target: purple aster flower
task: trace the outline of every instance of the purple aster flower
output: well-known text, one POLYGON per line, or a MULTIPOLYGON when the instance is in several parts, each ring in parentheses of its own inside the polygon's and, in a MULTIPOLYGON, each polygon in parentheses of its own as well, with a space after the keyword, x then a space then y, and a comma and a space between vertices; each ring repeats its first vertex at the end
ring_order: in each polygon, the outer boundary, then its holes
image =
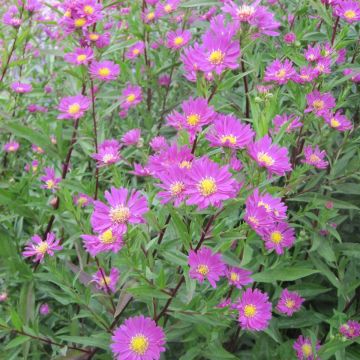
POLYGON ((37 171, 39 163, 38 160, 34 160, 31 162, 31 166, 30 164, 26 164, 24 168, 24 169, 26 172, 30 172, 30 169, 34 174, 37 171))
POLYGON ((48 304, 47 303, 43 303, 43 305, 42 303, 39 309, 39 313, 44 316, 48 315, 50 312, 50 308, 48 304))
POLYGON ((313 149, 311 145, 309 145, 305 147, 304 151, 305 159, 301 160, 302 163, 305 163, 313 166, 318 169, 326 169, 329 163, 325 160, 324 159, 327 155, 325 150, 321 151, 317 145, 314 149, 313 149))
POLYGON ((160 86, 169 87, 171 83, 171 79, 169 75, 165 74, 160 76, 159 75, 158 82, 158 83, 160 86))
POLYGON ((83 193, 79 193, 79 194, 74 196, 73 198, 74 204, 81 207, 85 207, 90 205, 93 204, 93 198, 89 196, 88 195, 83 193))
POLYGON ((188 258, 188 263, 190 267, 189 274, 190 278, 198 280, 201 284, 206 278, 214 289, 216 287, 216 283, 220 278, 221 276, 225 275, 226 267, 221 257, 221 253, 213 253, 211 249, 206 247, 204 247, 196 252, 193 250, 190 251, 188 258))
POLYGON ((229 165, 232 170, 237 172, 241 171, 242 168, 243 170, 243 165, 241 161, 241 160, 238 159, 234 153, 230 158, 229 163, 229 165))
POLYGON ((119 65, 114 63, 115 62, 104 60, 106 61, 99 61, 101 62, 94 61, 90 64, 89 71, 92 78, 95 79, 106 81, 116 80, 118 76, 120 73, 120 69, 119 65))
POLYGON ((43 148, 35 144, 32 144, 31 147, 32 151, 39 154, 44 154, 45 152, 43 148))
POLYGON ((270 175, 274 173, 274 174, 282 176, 285 175, 286 172, 291 171, 291 165, 289 161, 288 153, 288 149, 284 147, 280 147, 276 144, 272 144, 271 138, 267 135, 257 141, 247 146, 249 155, 257 162, 260 167, 265 167, 268 171, 270 175))
POLYGON ((120 108, 124 110, 134 107, 142 101, 142 92, 141 87, 135 85, 127 84, 125 88, 123 89, 122 94, 120 100, 120 108))
POLYGON ((120 274, 118 269, 114 268, 111 269, 109 275, 106 275, 105 270, 101 268, 99 268, 99 269, 92 277, 92 281, 95 282, 97 288, 106 292, 107 292, 109 288, 112 292, 116 292, 116 285, 118 281, 119 275, 120 274))
POLYGON ((51 232, 46 235, 46 240, 42 240, 42 238, 38 235, 34 235, 31 239, 26 245, 24 250, 22 254, 24 258, 29 257, 34 257, 33 261, 42 263, 46 254, 53 256, 55 251, 63 249, 59 244, 60 240, 56 238, 54 233, 51 232))
POLYGON ((349 320, 347 323, 340 326, 339 332, 348 339, 353 339, 359 337, 360 337, 360 323, 356 321, 352 320, 349 320))
POLYGON ((167 35, 167 47, 171 49, 176 50, 180 49, 188 44, 188 43, 191 39, 191 32, 188 30, 177 29, 179 30, 174 31, 170 31, 167 35))
POLYGON ((322 58, 318 60, 314 68, 318 75, 325 74, 330 74, 331 72, 331 58, 322 58))
POLYGON ((307 61, 312 62, 318 61, 320 59, 321 55, 321 49, 319 45, 317 45, 314 47, 313 47, 310 45, 308 45, 308 47, 304 54, 305 57, 307 61))
POLYGON ((5 144, 4 143, 3 149, 4 151, 9 153, 11 152, 15 152, 19 149, 20 145, 18 142, 15 141, 11 141, 9 142, 5 144))
POLYGON ((158 2, 156 6, 156 13, 158 17, 165 16, 175 11, 178 7, 180 3, 180 0, 167 0, 164 2, 158 2))
POLYGON ((38 1, 40 0, 26 0, 24 8, 31 13, 33 13, 40 10, 42 6, 42 4, 38 1))
POLYGON ((294 77, 296 73, 294 68, 292 62, 286 59, 283 63, 279 60, 276 60, 272 62, 269 66, 267 66, 265 73, 264 81, 270 82, 273 81, 280 85, 285 84, 289 81, 294 77))
POLYGON ((291 292, 286 289, 284 289, 281 294, 277 305, 276 308, 279 312, 287 315, 288 316, 292 316, 295 312, 299 311, 304 300, 297 292, 291 292))
POLYGON ((93 50, 89 47, 85 47, 87 48, 77 48, 72 52, 68 53, 64 55, 64 60, 69 63, 77 65, 81 65, 85 64, 86 65, 92 60, 94 55, 93 50))
POLYGON ((295 33, 291 32, 290 32, 286 34, 285 34, 283 38, 285 43, 290 44, 294 43, 296 41, 296 37, 295 33))
POLYGON ((130 360, 159 360, 162 352, 165 352, 165 335, 163 329, 159 326, 156 325, 155 321, 150 318, 146 318, 142 314, 125 320, 123 324, 114 331, 112 338, 112 344, 110 345, 113 353, 116 360, 121 360, 125 359, 130 360))
POLYGON ((58 119, 77 119, 81 118, 88 109, 89 109, 91 102, 86 96, 80 95, 72 96, 62 98, 58 106, 58 110, 62 113, 58 117, 58 119))
POLYGON ((284 249, 292 247, 295 241, 295 233, 294 229, 290 227, 286 222, 280 222, 276 223, 269 228, 264 228, 261 235, 265 243, 265 247, 269 250, 274 250, 278 255, 282 255, 284 253, 284 249))
POLYGON ((146 9, 144 10, 146 11, 142 12, 141 17, 144 23, 148 24, 149 23, 153 22, 157 19, 158 15, 151 9, 146 9))
POLYGON ((304 336, 300 335, 294 344, 293 347, 296 352, 297 358, 300 360, 313 360, 317 359, 320 360, 316 355, 313 350, 317 351, 320 349, 320 345, 318 341, 316 344, 317 345, 313 345, 310 338, 302 337, 304 336))
POLYGON ((360 83, 360 71, 355 69, 351 69, 347 68, 348 69, 344 69, 343 73, 345 76, 349 76, 350 74, 351 78, 349 79, 355 83, 360 83))
POLYGON ((336 106, 335 100, 331 93, 320 93, 319 91, 315 90, 307 95, 306 94, 307 103, 308 107, 305 109, 305 113, 310 112, 315 112, 315 114, 321 116, 325 114, 330 111, 330 110, 336 106))
POLYGON ((349 23, 352 23, 360 21, 360 5, 358 1, 350 0, 344 0, 342 1, 337 1, 334 8, 335 12, 336 15, 339 16, 343 19, 349 23))
POLYGON ((182 61, 185 73, 184 75, 186 79, 192 82, 196 82, 197 80, 197 76, 201 71, 198 64, 198 60, 203 55, 199 44, 195 43, 193 47, 191 47, 185 48, 180 56, 181 61, 182 61))
POLYGON ((121 157, 119 153, 120 149, 120 145, 118 141, 113 139, 109 140, 106 140, 102 143, 100 145, 98 149, 98 153, 95 153, 91 155, 96 161, 97 159, 97 165, 100 167, 116 163, 120 161, 121 157))
POLYGON ((110 190, 105 192, 105 197, 110 206, 100 201, 94 201, 94 211, 91 217, 91 223, 94 231, 101 233, 109 229, 113 229, 117 233, 123 234, 126 232, 128 223, 132 224, 145 223, 143 216, 148 210, 147 202, 146 198, 137 191, 133 190, 130 192, 124 188, 115 189, 113 186, 110 190))
POLYGON ((299 74, 295 74, 295 75, 292 79, 294 82, 302 84, 308 83, 312 82, 315 78, 317 78, 319 74, 313 67, 309 66, 303 66, 305 67, 301 67, 300 70, 299 74))
POLYGON ((260 331, 265 330, 269 326, 269 322, 272 316, 271 312, 272 306, 268 299, 268 295, 264 293, 257 289, 251 290, 253 289, 249 288, 243 293, 241 298, 236 305, 236 307, 239 313, 239 319, 240 325, 243 329, 253 331, 260 331))
POLYGON ((5 25, 7 25, 12 26, 16 28, 20 26, 22 23, 22 21, 20 17, 20 13, 18 8, 15 6, 13 5, 12 4, 4 14, 2 20, 5 25))
POLYGON ((228 166, 221 167, 216 163, 205 157, 193 161, 191 168, 187 173, 185 181, 186 188, 185 193, 188 196, 187 205, 196 205, 200 210, 211 206, 220 207, 223 201, 236 197, 236 195, 240 188, 240 184, 234 179, 228 169, 228 166))
POLYGON ((226 276, 229 282, 229 284, 235 286, 240 289, 246 285, 252 283, 253 279, 249 276, 253 273, 250 271, 245 269, 234 267, 228 267, 226 272, 226 276))
POLYGON ((15 82, 11 84, 11 87, 14 92, 21 94, 28 93, 32 91, 32 85, 30 84, 18 82, 15 82))
POLYGON ((327 113, 324 117, 326 123, 331 127, 341 132, 348 131, 346 130, 351 130, 353 126, 350 120, 344 115, 343 115, 341 110, 340 110, 335 113, 327 113))
POLYGON ((274 129, 276 133, 279 132, 282 127, 282 126, 286 124, 286 132, 289 133, 298 128, 302 127, 303 125, 300 121, 300 117, 296 116, 293 114, 290 115, 284 114, 280 115, 276 115, 274 119, 273 118, 274 129))
POLYGON ((53 192, 54 192, 58 189, 58 185, 62 179, 57 177, 56 178, 55 171, 53 168, 45 167, 44 169, 45 175, 40 178, 41 181, 45 183, 41 187, 41 188, 50 190, 53 192))
POLYGON ((128 48, 128 49, 125 53, 125 57, 128 59, 134 59, 138 57, 142 54, 144 53, 145 46, 143 41, 138 41, 138 42, 128 48))
POLYGON ((136 175, 135 176, 143 177, 148 176, 153 176, 153 174, 147 167, 140 165, 142 164, 134 163, 134 170, 129 173, 136 175))
POLYGON ((111 228, 97 235, 80 235, 84 241, 84 246, 86 250, 91 256, 95 257, 98 253, 111 251, 116 253, 123 247, 123 243, 122 234, 115 233, 111 228))
POLYGON ((134 146, 139 146, 141 142, 141 129, 136 128, 131 130, 130 130, 124 134, 122 138, 121 139, 122 143, 127 146, 136 145, 134 146))
POLYGON ((87 40, 91 43, 94 43, 97 48, 103 48, 109 45, 110 43, 110 33, 107 32, 102 34, 97 33, 93 32, 91 32, 86 35, 87 40))
POLYGON ((166 138, 162 136, 157 136, 152 139, 149 144, 151 148, 154 152, 159 152, 168 148, 168 144, 166 138))
POLYGON ((241 123, 241 121, 234 116, 230 115, 218 115, 215 120, 213 125, 208 133, 207 132, 206 138, 210 143, 211 146, 217 146, 228 147, 236 149, 240 149, 244 148, 253 141, 254 133, 250 125, 241 123))

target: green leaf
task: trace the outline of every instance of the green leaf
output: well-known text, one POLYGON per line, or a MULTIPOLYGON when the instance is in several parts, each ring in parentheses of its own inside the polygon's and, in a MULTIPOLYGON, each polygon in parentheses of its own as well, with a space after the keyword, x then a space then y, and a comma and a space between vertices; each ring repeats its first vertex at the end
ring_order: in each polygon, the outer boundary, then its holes
POLYGON ((12 340, 5 346, 5 350, 11 349, 20 345, 30 340, 31 339, 30 337, 21 335, 12 340))
POLYGON ((89 337, 74 336, 70 336, 62 335, 57 337, 60 339, 69 342, 73 343, 87 346, 92 347, 97 347, 104 350, 108 350, 109 348, 109 336, 102 334, 102 338, 93 336, 89 337))
POLYGON ((263 272, 252 275, 253 279, 258 282, 271 283, 277 281, 293 281, 302 278, 306 277, 319 272, 318 270, 305 267, 294 266, 292 267, 286 267, 263 271, 263 272))

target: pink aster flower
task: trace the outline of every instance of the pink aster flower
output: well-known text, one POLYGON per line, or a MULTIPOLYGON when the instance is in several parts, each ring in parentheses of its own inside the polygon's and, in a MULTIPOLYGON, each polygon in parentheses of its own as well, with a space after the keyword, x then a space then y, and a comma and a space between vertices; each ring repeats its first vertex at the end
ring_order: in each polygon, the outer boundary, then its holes
POLYGON ((15 6, 13 5, 12 4, 4 14, 2 20, 5 25, 7 25, 12 26, 16 28, 20 26, 22 23, 22 21, 20 17, 20 13, 18 8, 15 6))
POLYGON ((35 144, 32 144, 31 147, 32 151, 38 154, 44 154, 45 152, 43 148, 35 144))
POLYGON ((195 135, 196 132, 201 130, 202 126, 209 124, 213 120, 215 113, 213 107, 208 105, 207 99, 202 98, 198 98, 194 99, 191 96, 187 101, 182 102, 182 114, 176 111, 167 116, 167 124, 179 130, 184 128, 184 129, 188 130, 191 135, 195 135))
POLYGON ((184 48, 181 55, 180 54, 180 58, 183 64, 184 71, 184 75, 186 79, 192 82, 196 82, 197 80, 197 75, 202 72, 201 71, 198 64, 198 60, 202 55, 199 44, 195 43, 193 47, 184 48))
POLYGON ((318 60, 314 68, 314 69, 317 73, 317 75, 326 74, 330 74, 331 72, 331 58, 320 58, 322 59, 318 60))
POLYGON ((54 192, 58 189, 58 185, 62 179, 57 177, 56 178, 55 171, 53 168, 45 167, 44 169, 45 175, 40 178, 41 181, 45 183, 41 187, 41 188, 50 190, 53 192, 54 192))
POLYGON ((283 38, 285 43, 290 44, 295 42, 296 41, 296 37, 295 33, 291 32, 290 32, 286 34, 285 34, 283 38))
POLYGON ((317 115, 321 116, 325 114, 330 111, 330 110, 336 106, 335 100, 331 93, 320 93, 319 91, 315 90, 314 91, 306 95, 307 103, 308 107, 305 109, 305 113, 309 112, 313 112, 317 115))
POLYGON ((353 339, 359 337, 360 337, 360 323, 356 321, 352 320, 349 320, 348 322, 340 326, 339 332, 348 339, 353 339))
POLYGON ((15 82, 11 84, 11 87, 14 92, 21 94, 28 93, 32 91, 32 85, 30 84, 18 82, 15 82))
POLYGON ((158 16, 155 12, 154 10, 150 9, 145 9, 145 11, 141 13, 141 17, 144 23, 146 23, 146 24, 154 22, 157 18, 158 16))
POLYGON ((106 32, 102 34, 97 33, 93 32, 91 32, 87 34, 86 37, 90 44, 95 44, 96 47, 101 49, 109 45, 110 43, 110 37, 111 37, 110 33, 106 32))
POLYGON ((116 80, 120 72, 120 69, 119 65, 114 63, 115 62, 104 60, 106 61, 99 61, 101 62, 94 61, 90 64, 89 71, 92 78, 95 79, 106 81, 116 80))
POLYGON ((207 132, 206 138, 210 143, 211 146, 216 146, 229 147, 235 149, 240 149, 245 148, 248 144, 252 142, 254 133, 250 125, 241 123, 241 121, 234 116, 230 115, 218 115, 215 120, 213 125, 208 133, 207 132))
POLYGON ((91 217, 91 223, 94 231, 101 233, 109 229, 113 229, 115 232, 123 234, 126 232, 128 223, 133 224, 145 223, 143 216, 148 210, 147 202, 146 198, 137 191, 133 189, 130 193, 126 188, 116 188, 112 187, 110 190, 105 192, 105 197, 110 206, 100 201, 94 201, 94 211, 91 217))
POLYGON ((157 136, 152 139, 149 144, 151 148, 154 152, 159 152, 168 148, 168 144, 166 138, 162 136, 157 136))
POLYGON ((18 142, 14 141, 11 141, 7 143, 3 146, 4 151, 9 153, 11 152, 15 152, 19 149, 20 145, 18 142))
POLYGON ((329 163, 325 160, 324 159, 327 155, 325 150, 321 151, 317 145, 314 149, 310 145, 305 147, 304 151, 305 159, 301 160, 302 163, 306 163, 313 166, 318 169, 326 169, 329 163))
POLYGON ((359 71, 355 69, 346 68, 343 72, 344 76, 351 76, 351 81, 353 81, 355 83, 360 83, 360 71, 359 71))
POLYGON ((286 219, 287 215, 286 216, 287 207, 281 200, 281 198, 277 198, 267 193, 260 194, 258 189, 256 188, 253 193, 253 194, 249 196, 246 203, 249 204, 250 202, 254 203, 257 207, 263 207, 266 211, 273 219, 274 221, 278 221, 280 222, 286 219))
POLYGON ((321 55, 321 49, 319 45, 317 45, 314 47, 313 47, 310 45, 308 45, 308 47, 304 54, 305 57, 307 61, 312 62, 318 61, 320 59, 321 55))
POLYGON ((89 47, 85 47, 87 48, 77 48, 72 52, 68 53, 64 55, 64 60, 69 63, 76 65, 80 65, 87 64, 92 60, 94 55, 93 50, 89 47))
POLYGON ((299 311, 304 300, 297 292, 291 292, 286 289, 284 289, 281 294, 276 308, 279 312, 287 315, 288 316, 292 316, 295 312, 299 311))
POLYGON ((79 193, 79 194, 73 197, 74 204, 81 207, 85 207, 90 205, 93 204, 93 198, 89 196, 88 195, 83 193, 79 193))
POLYGON ((353 126, 352 125, 351 121, 344 115, 343 115, 341 110, 340 110, 335 113, 327 113, 324 117, 326 123, 331 127, 341 132, 348 131, 346 130, 351 130, 353 126))
POLYGON ((191 39, 191 32, 188 30, 177 29, 179 30, 174 31, 170 31, 167 35, 167 47, 171 49, 176 50, 180 49, 188 44, 188 43, 191 39))
POLYGON ((153 176, 153 173, 145 166, 140 165, 142 164, 134 163, 134 170, 130 172, 132 174, 136 176, 142 177, 149 176, 153 176))
POLYGON ((48 315, 50 312, 50 308, 48 304, 47 303, 43 303, 43 305, 42 303, 39 309, 39 313, 44 316, 48 315))
POLYGON ((164 2, 158 2, 156 6, 156 13, 159 17, 168 15, 175 11, 178 7, 180 3, 180 0, 167 0, 164 2))
POLYGON ((286 129, 286 133, 289 133, 298 128, 302 127, 303 125, 300 121, 300 117, 296 116, 293 114, 290 115, 284 114, 280 115, 276 115, 274 119, 273 118, 274 129, 276 133, 279 132, 283 125, 287 124, 286 129))
POLYGON ((123 242, 122 235, 117 233, 110 228, 100 234, 96 235, 81 235, 81 237, 84 241, 84 246, 86 250, 91 256, 95 257, 98 253, 111 251, 117 253, 123 246, 123 242))
POLYGON ((6 292, 2 292, 1 294, 0 292, 0 302, 5 302, 8 298, 8 294, 6 292))
POLYGON ((334 9, 336 15, 341 17, 343 19, 349 23, 352 23, 360 21, 360 5, 358 1, 350 0, 342 0, 344 1, 340 1, 336 2, 334 9))
POLYGON ((234 267, 228 267, 226 273, 226 277, 228 278, 229 284, 235 286, 240 289, 244 286, 253 282, 253 279, 249 276, 253 273, 250 271, 245 269, 234 267))
POLYGON ((257 162, 260 167, 265 167, 268 171, 270 175, 274 173, 274 174, 282 176, 285 175, 286 172, 291 171, 291 165, 289 161, 288 153, 288 149, 284 147, 280 147, 277 145, 272 143, 271 139, 267 134, 264 137, 257 141, 247 146, 249 155, 257 162))
POLYGON ((25 171, 28 172, 32 171, 34 173, 37 171, 39 163, 38 160, 34 160, 30 163, 32 164, 26 164, 24 168, 25 171))
POLYGON ((265 73, 264 81, 270 82, 273 81, 280 85, 285 84, 289 81, 294 77, 296 73, 294 68, 292 62, 286 59, 283 63, 279 60, 276 60, 272 62, 269 66, 267 66, 265 73))
POLYGON ((221 276, 225 275, 226 267, 221 257, 221 253, 213 253, 211 249, 206 247, 204 247, 196 252, 193 250, 190 251, 188 258, 188 263, 190 267, 189 274, 190 278, 198 280, 201 284, 206 278, 214 289, 216 287, 216 282, 219 281, 221 276))
POLYGON ((22 254, 24 258, 29 257, 34 257, 33 261, 42 263, 46 254, 53 256, 55 251, 63 249, 59 244, 60 240, 56 238, 54 233, 51 232, 47 234, 46 240, 42 240, 42 238, 38 235, 34 235, 31 239, 26 245, 24 250, 22 254))
POLYGON ((80 95, 65 97, 61 99, 59 104, 58 109, 61 113, 58 117, 58 119, 77 119, 81 118, 88 109, 89 109, 91 102, 86 96, 80 95))
POLYGON ((156 325, 155 321, 150 318, 146 318, 142 314, 125 320, 123 324, 114 331, 112 338, 112 343, 110 346, 116 360, 159 360, 162 352, 165 352, 165 335, 163 329, 159 326, 156 325))
POLYGON ((124 110, 134 107, 139 104, 142 100, 142 92, 141 87, 135 85, 127 84, 127 86, 123 89, 122 94, 120 100, 120 108, 124 110))
POLYGON ((234 179, 228 169, 228 166, 221 167, 216 163, 205 157, 193 161, 191 168, 187 173, 185 181, 186 188, 185 193, 188 196, 187 205, 196 205, 200 210, 210 206, 221 207, 223 201, 236 197, 236 195, 240 188, 240 184, 234 179))
POLYGON ((282 255, 284 253, 284 249, 292 247, 295 241, 295 233, 294 229, 290 227, 286 222, 280 222, 276 223, 269 228, 265 228, 262 232, 262 237, 265 242, 265 247, 269 250, 274 250, 278 255, 282 255))
POLYGON ((136 128, 131 130, 130 130, 124 134, 121 140, 122 143, 127 146, 135 145, 136 146, 140 145, 141 137, 141 129, 136 128))
POLYGON ((252 290, 251 288, 248 288, 242 295, 241 299, 238 302, 236 307, 239 313, 239 319, 240 325, 243 329, 253 331, 260 331, 265 330, 269 326, 269 322, 272 316, 271 312, 272 306, 268 299, 268 295, 264 293, 257 289, 252 290))
POLYGON ((128 59, 134 59, 138 57, 142 54, 144 53, 145 46, 143 41, 138 41, 138 42, 128 48, 128 49, 125 53, 125 57, 128 59))
POLYGON ((292 79, 294 82, 302 84, 309 83, 311 83, 314 79, 318 77, 319 73, 311 66, 303 66, 305 67, 301 67, 299 73, 295 75, 292 79))
POLYGON ((317 352, 320 348, 319 342, 316 343, 316 345, 313 345, 310 338, 302 337, 304 336, 300 335, 294 344, 293 347, 296 352, 297 358, 300 360, 313 360, 317 359, 320 360, 313 351, 317 352))
POLYGON ((106 140, 102 143, 99 145, 98 152, 91 155, 97 162, 98 166, 100 167, 116 163, 120 161, 121 157, 119 153, 120 149, 120 145, 118 141, 113 139, 109 140, 106 140))
POLYGON ((92 277, 92 282, 95 282, 97 288, 106 292, 108 291, 108 289, 113 292, 116 292, 116 287, 118 280, 120 274, 118 269, 114 268, 111 269, 109 275, 106 275, 105 270, 101 268, 99 268, 99 269, 92 277))

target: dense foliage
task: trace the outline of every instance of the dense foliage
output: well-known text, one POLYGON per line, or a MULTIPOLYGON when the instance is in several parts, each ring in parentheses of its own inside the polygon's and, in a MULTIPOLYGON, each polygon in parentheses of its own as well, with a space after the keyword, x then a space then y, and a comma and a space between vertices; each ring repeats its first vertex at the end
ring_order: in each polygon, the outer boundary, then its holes
POLYGON ((360 182, 360 97, 360 2, 353 0, 138 0, 6 0, 1 3, 0 142, 0 359, 118 359, 125 360, 188 359, 320 359, 360 360, 360 182))

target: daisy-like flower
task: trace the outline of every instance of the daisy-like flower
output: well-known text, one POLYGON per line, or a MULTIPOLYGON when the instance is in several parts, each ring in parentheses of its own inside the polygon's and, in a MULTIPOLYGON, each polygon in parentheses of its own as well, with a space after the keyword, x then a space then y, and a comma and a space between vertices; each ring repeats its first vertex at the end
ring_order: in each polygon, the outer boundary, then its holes
POLYGON ((127 84, 127 86, 123 89, 122 94, 120 100, 120 108, 124 110, 134 107, 142 101, 142 91, 140 86, 133 85, 129 84, 127 84))
POLYGON ((287 315, 288 316, 292 316, 295 312, 299 311, 304 300, 297 292, 291 292, 286 289, 284 289, 281 294, 277 305, 276 308, 279 312, 287 315))
POLYGON ((292 62, 286 59, 283 63, 279 60, 274 61, 266 68, 264 80, 268 82, 274 81, 275 82, 280 85, 286 84, 289 81, 295 76, 296 72, 293 66, 292 62))
POLYGON ((93 59, 94 55, 93 50, 89 47, 85 47, 87 48, 75 48, 73 52, 68 53, 64 55, 64 60, 69 63, 76 65, 80 65, 87 64, 93 59))
POLYGON ((89 108, 91 103, 90 99, 85 96, 79 95, 73 96, 65 97, 61 99, 59 104, 58 109, 61 113, 58 117, 58 119, 80 119, 89 108))
POLYGON ((141 13, 141 17, 144 23, 146 23, 146 24, 154 22, 157 18, 158 16, 155 12, 154 10, 150 9, 145 9, 145 11, 141 13))
POLYGON ((145 46, 143 41, 138 41, 138 42, 128 48, 128 49, 125 53, 125 57, 128 59, 134 59, 138 57, 142 54, 144 53, 145 46))
POLYGON ((122 235, 117 233, 110 228, 100 234, 96 235, 80 235, 84 241, 84 246, 91 256, 95 257, 98 253, 111 251, 117 253, 123 246, 123 242, 122 235))
POLYGON ((118 141, 113 139, 109 140, 105 140, 102 144, 101 143, 98 149, 98 153, 95 153, 91 155, 97 162, 98 166, 100 167, 116 163, 120 161, 121 157, 119 153, 120 149, 120 145, 118 141))
POLYGON ((124 145, 129 146, 133 145, 138 146, 141 144, 141 129, 136 128, 131 130, 130 130, 123 135, 121 139, 121 141, 124 145))
POLYGON ((253 279, 249 276, 253 273, 250 271, 245 269, 234 267, 228 267, 226 272, 226 276, 229 282, 229 284, 235 286, 240 289, 246 285, 252 283, 253 279))
POLYGON ((105 197, 110 206, 100 201, 94 201, 94 211, 91 217, 91 222, 94 232, 102 233, 110 228, 117 233, 123 234, 126 232, 128 223, 133 224, 145 223, 143 216, 148 210, 147 202, 146 198, 137 191, 133 190, 130 192, 124 188, 119 188, 119 189, 112 187, 110 190, 105 192, 105 197))
POLYGON ((333 108, 336 106, 335 100, 331 93, 323 93, 323 94, 316 90, 315 90, 307 95, 306 94, 307 103, 308 107, 305 109, 305 113, 309 112, 313 112, 317 115, 321 116, 327 113, 333 108))
POLYGON ((355 69, 346 68, 343 72, 344 76, 351 76, 350 80, 351 79, 354 83, 360 83, 360 71, 355 69))
POLYGON ((34 160, 31 162, 31 166, 30 164, 26 164, 24 168, 26 172, 30 172, 30 169, 34 174, 37 171, 39 163, 38 160, 34 160))
POLYGON ((151 148, 154 152, 159 152, 168 148, 168 144, 166 138, 162 136, 153 137, 149 144, 151 148))
POLYGON ((360 336, 360 323, 356 321, 352 320, 349 320, 348 322, 340 326, 339 332, 348 339, 352 339, 356 338, 360 336))
POLYGON ((113 353, 116 360, 159 360, 162 352, 165 352, 165 335, 163 329, 159 326, 156 325, 155 321, 150 318, 146 318, 142 314, 125 320, 123 324, 114 331, 112 338, 112 344, 110 345, 113 353))
POLYGON ((290 33, 285 34, 283 38, 285 43, 290 44, 294 43, 296 40, 296 34, 292 32, 288 32, 290 33))
POLYGON ((191 168, 187 173, 185 181, 186 188, 185 193, 188 196, 187 205, 197 205, 198 209, 203 209, 209 206, 221 207, 223 201, 236 197, 236 195, 240 188, 240 184, 234 179, 228 169, 228 166, 221 167, 216 163, 205 157, 193 161, 191 168))
POLYGON ((83 193, 79 193, 79 194, 74 196, 73 198, 74 204, 81 207, 85 207, 91 205, 93 202, 94 201, 92 197, 88 196, 88 195, 83 193))
POLYGON ((313 81, 314 79, 318 77, 319 73, 311 66, 303 66, 305 67, 301 67, 300 70, 299 74, 295 74, 295 75, 292 79, 294 82, 302 84, 309 83, 313 81))
POLYGON ((273 120, 274 128, 275 132, 279 132, 283 125, 287 124, 286 128, 286 132, 289 133, 298 128, 302 127, 303 125, 300 121, 300 117, 293 115, 281 114, 283 115, 276 115, 274 119, 273 120))
POLYGON ((3 146, 4 151, 9 153, 11 152, 15 152, 19 149, 20 145, 18 142, 14 141, 11 141, 7 143, 3 146))
POLYGON ((101 268, 99 268, 99 269, 92 277, 92 282, 95 282, 97 288, 106 292, 108 291, 108 289, 114 292, 116 291, 116 287, 118 280, 120 274, 118 269, 114 268, 111 269, 109 275, 106 275, 105 270, 101 268))
POLYGON ((206 138, 210 143, 211 146, 218 146, 227 147, 235 149, 241 149, 247 146, 253 139, 254 133, 250 125, 241 123, 241 121, 234 116, 230 115, 221 115, 217 116, 211 129, 207 134, 206 138))
POLYGON ((293 347, 296 352, 297 358, 300 360, 312 360, 319 359, 314 352, 314 350, 317 351, 321 348, 318 342, 314 347, 313 345, 310 338, 302 337, 304 336, 300 335, 294 344, 293 347))
POLYGON ((313 166, 318 169, 326 169, 329 163, 325 160, 324 159, 327 155, 325 150, 321 151, 317 145, 314 149, 313 149, 311 145, 309 145, 305 147, 304 151, 305 159, 301 160, 302 163, 305 163, 313 166))
POLYGON ((165 2, 161 2, 157 3, 156 8, 156 13, 159 17, 168 15, 175 11, 178 7, 180 3, 180 0, 166 0, 165 2))
POLYGON ((269 250, 274 250, 279 255, 283 254, 285 248, 289 248, 294 245, 295 239, 295 233, 294 229, 290 227, 286 222, 279 222, 269 228, 265 228, 262 232, 262 237, 265 242, 265 247, 269 250))
POLYGON ((32 151, 38 154, 44 154, 45 152, 43 148, 35 144, 32 144, 31 147, 32 151))
POLYGON ((22 23, 22 19, 21 21, 19 9, 15 5, 11 5, 8 9, 4 14, 2 20, 5 25, 7 25, 12 26, 16 28, 20 26, 22 23))
POLYGON ((50 312, 50 308, 48 304, 47 303, 43 303, 43 305, 42 303, 39 309, 39 313, 44 316, 48 315, 50 312))
POLYGON ((314 47, 313 47, 310 45, 308 45, 308 47, 304 54, 305 57, 307 61, 312 62, 318 61, 320 59, 321 55, 321 49, 319 45, 317 45, 314 47))
POLYGON ((63 249, 59 244, 60 240, 56 238, 54 233, 51 232, 47 234, 46 240, 42 240, 42 238, 38 235, 34 235, 31 239, 26 245, 24 250, 22 254, 24 258, 25 257, 34 257, 33 261, 42 263, 46 254, 53 256, 55 251, 63 249))
POLYGON ((271 312, 272 306, 268 299, 268 295, 264 293, 257 289, 252 290, 251 288, 248 288, 242 295, 241 299, 237 303, 236 307, 239 312, 239 319, 240 325, 243 329, 253 331, 261 331, 266 329, 272 316, 271 312))
POLYGON ((327 113, 324 117, 326 123, 331 127, 341 132, 348 131, 346 130, 351 130, 353 126, 352 125, 351 121, 344 115, 343 115, 341 110, 340 110, 335 113, 327 113))
POLYGON ((115 62, 104 60, 106 61, 99 61, 101 62, 94 61, 90 64, 89 71, 92 78, 104 81, 107 81, 116 80, 120 72, 120 68, 119 65, 114 63, 115 62))
POLYGON ((188 43, 191 39, 191 32, 188 30, 177 29, 179 30, 174 31, 170 31, 167 35, 167 47, 171 49, 176 50, 180 49, 188 44, 188 43))
POLYGON ((288 153, 288 149, 284 147, 280 147, 276 144, 272 144, 271 138, 267 135, 257 141, 247 146, 249 155, 255 160, 260 167, 265 167, 268 171, 270 175, 273 174, 284 176, 286 172, 291 171, 291 165, 289 161, 288 153))
POLYGON ((14 92, 21 94, 28 93, 32 91, 32 85, 30 84, 18 82, 15 82, 11 84, 11 87, 14 92))
POLYGON ((188 258, 188 262, 190 269, 189 274, 190 278, 198 280, 201 284, 206 278, 214 289, 216 287, 216 282, 219 281, 220 277, 224 275, 226 270, 226 266, 222 260, 220 253, 213 253, 211 249, 206 247, 204 247, 196 252, 193 250, 190 251, 188 258))
POLYGON ((324 57, 317 61, 316 65, 315 65, 314 69, 317 73, 317 75, 326 74, 330 74, 331 72, 331 58, 328 58, 324 57))
POLYGON ((102 34, 97 33, 93 32, 91 32, 86 35, 86 39, 88 40, 90 44, 95 44, 96 47, 101 49, 109 45, 110 43, 110 37, 111 37, 110 33, 106 32, 102 34))
POLYGON ((334 9, 335 10, 335 14, 343 19, 349 23, 352 23, 360 21, 360 5, 358 1, 350 0, 343 0, 345 1, 340 1, 336 2, 334 9))
POLYGON ((134 163, 134 170, 129 173, 136 175, 135 176, 143 177, 148 176, 153 176, 152 172, 145 166, 142 166, 142 165, 138 163, 134 163))
POLYGON ((54 168, 46 167, 44 169, 45 175, 40 178, 41 181, 45 183, 41 186, 41 188, 50 190, 53 192, 55 192, 56 191, 61 180, 61 178, 56 177, 54 168))
POLYGON ((202 98, 198 98, 194 99, 191 96, 187 101, 182 102, 182 114, 176 111, 167 116, 167 124, 179 130, 185 128, 192 135, 201 130, 202 126, 209 124, 213 120, 215 113, 213 107, 208 105, 207 99, 202 98))

